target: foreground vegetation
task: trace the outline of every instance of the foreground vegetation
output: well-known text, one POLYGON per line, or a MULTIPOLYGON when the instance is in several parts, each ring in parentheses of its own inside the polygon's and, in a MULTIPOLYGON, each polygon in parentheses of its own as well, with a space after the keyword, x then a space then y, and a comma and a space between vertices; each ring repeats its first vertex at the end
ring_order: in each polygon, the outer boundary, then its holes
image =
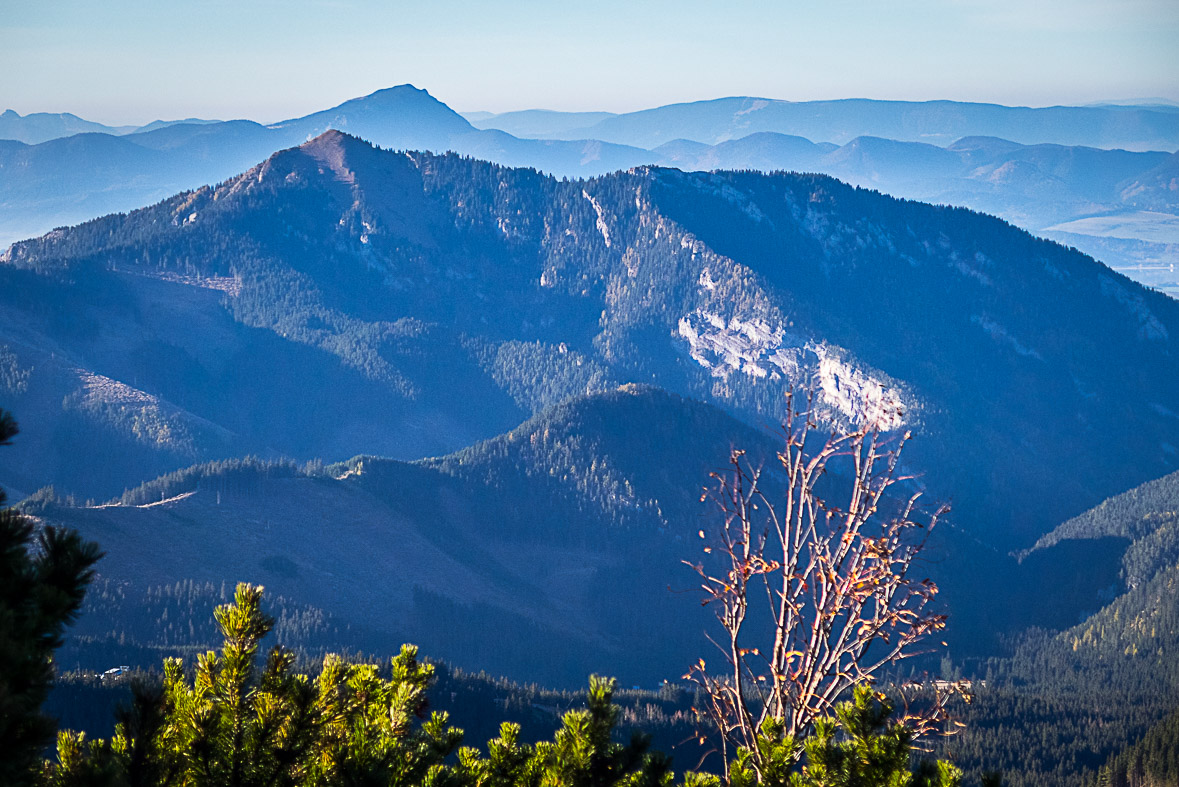
MULTIPOLYGON (((1179 483, 1179 473, 1108 502, 1102 507, 1126 516, 1066 522, 1069 539, 1127 539, 1121 579, 1132 589, 1073 630, 1025 633, 1013 657, 966 666, 966 676, 988 677, 969 709, 958 709, 969 726, 935 751, 967 772, 965 778, 949 763, 911 762, 915 722, 906 703, 904 725, 892 721, 890 701, 867 688, 871 670, 855 680, 792 735, 780 716, 752 719, 773 704, 751 692, 735 705, 742 728, 720 715, 699 723, 717 697, 702 680, 695 695, 670 685, 655 704, 632 692, 619 703, 614 681, 592 678, 588 700, 540 698, 540 691, 486 684, 480 697, 470 676, 419 661, 416 649, 406 648, 384 669, 360 657, 322 656, 342 640, 339 623, 317 610, 267 595, 275 619, 261 612, 261 588, 240 585, 231 603, 218 607, 214 625, 197 625, 211 605, 228 600, 228 587, 184 582, 152 590, 140 601, 106 579, 87 587, 98 548, 61 529, 46 528, 35 546, 31 524, 16 511, 3 510, 5 575, 16 578, 0 611, 8 642, 28 641, 29 647, 0 649, 0 688, 9 749, 0 755, 5 784, 200 784, 671 785, 996 784, 986 767, 1003 767, 1009 787, 1086 784, 1152 787, 1174 783, 1175 719, 1162 720, 1174 704, 1174 558, 1170 545, 1175 519, 1165 487, 1179 483), (109 644, 113 656, 149 628, 157 640, 139 643, 140 658, 115 663, 157 664, 160 652, 188 656, 166 661, 163 678, 121 686, 132 704, 113 714, 112 687, 73 695, 87 710, 69 723, 88 732, 61 732, 54 761, 41 762, 54 724, 43 705, 63 627, 78 613, 83 592, 98 615, 128 605, 141 607, 141 620, 109 644), (719 773, 673 772, 672 759, 651 747, 653 736, 668 753, 686 738, 698 738, 714 757, 696 765, 719 773), (269 632, 296 649, 275 648, 261 665, 260 641, 269 632), (218 636, 226 641, 220 655, 203 651, 218 636), (483 749, 463 745, 491 738, 483 749)), ((783 560, 764 549, 745 551, 756 523, 738 516, 725 518, 732 539, 704 549, 722 560, 707 571, 725 588, 725 576, 768 577, 783 560)), ((746 511, 757 493, 756 477, 734 475, 744 493, 719 500, 746 511)), ((801 587, 857 588, 871 574, 869 561, 854 572, 855 583, 834 576, 801 587)), ((236 465, 219 476, 222 493, 238 481, 251 484, 253 469, 236 465)), ((714 601, 724 626, 730 609, 759 610, 727 595, 714 601)), ((144 500, 184 493, 190 484, 179 476, 144 500)), ((736 646, 734 666, 744 673, 756 648, 736 646)), ((962 668, 945 660, 942 677, 963 677, 962 668)), ((824 555, 812 537, 802 554, 824 555)), ((41 511, 51 500, 26 504, 25 511, 41 511)), ((887 678, 900 682, 906 675, 891 669, 887 678)))
MULTIPOLYGON (((113 736, 88 740, 84 732, 59 732, 56 759, 36 768, 37 752, 52 728, 41 706, 48 692, 53 653, 61 644, 61 629, 76 616, 100 552, 72 532, 48 528, 34 549, 32 524, 12 509, 4 511, 2 536, 7 573, 18 580, 0 613, 11 637, 6 667, 28 665, 21 688, 28 701, 4 708, 5 723, 14 728, 4 766, 10 784, 207 786, 318 785, 550 786, 669 785, 676 783, 669 756, 651 750, 648 736, 637 732, 627 744, 614 740, 622 709, 613 703, 615 681, 591 676, 586 708, 567 711, 551 740, 523 743, 519 725, 505 721, 484 750, 462 746, 463 734, 443 711, 428 712, 427 690, 434 678, 434 667, 419 661, 415 647, 405 645, 385 673, 376 666, 327 655, 314 676, 297 671, 294 651, 276 645, 260 663, 261 643, 277 622, 262 610, 262 587, 239 583, 232 604, 217 606, 214 617, 224 642, 220 654, 206 650, 187 671, 183 659, 165 659, 162 682, 136 682, 130 706, 119 709, 113 736)), ((793 687, 773 696, 743 695, 739 664, 735 691, 720 677, 700 680, 704 702, 693 709, 707 737, 709 719, 722 746, 721 775, 687 772, 680 781, 686 787, 885 785, 957 786, 962 774, 950 764, 921 762, 911 771, 912 745, 922 726, 891 719, 892 705, 866 686, 876 668, 864 665, 861 651, 881 635, 874 631, 847 647, 843 635, 815 645, 822 658, 802 659, 793 669, 820 686, 851 672, 852 699, 834 705, 839 688, 824 692, 820 703, 793 687), (736 695, 740 722, 759 712, 757 726, 741 728, 716 707, 736 695), (805 716, 790 711, 794 700, 807 701, 805 716)), ((834 552, 818 536, 813 516, 826 508, 804 476, 788 483, 792 500, 812 513, 789 526, 800 534, 796 553, 784 553, 802 586, 822 587, 824 603, 778 623, 778 637, 793 637, 794 628, 828 627, 848 616, 862 627, 894 607, 912 616, 908 602, 892 600, 905 577, 868 525, 892 476, 896 454, 884 453, 886 471, 874 471, 876 431, 866 430, 828 440, 826 452, 863 447, 867 461, 854 486, 866 492, 864 507, 851 506, 834 552), (870 602, 878 612, 863 619, 861 606, 870 602)), ((747 561, 738 559, 734 538, 749 542, 750 519, 743 535, 734 535, 725 516, 723 543, 729 556, 713 582, 749 575, 747 561)), ((808 427, 787 422, 790 452, 801 463, 808 427)), ((884 618, 891 629, 922 631, 904 616, 884 618)), ((17 432, 12 418, 0 410, 3 441, 17 432)), ((0 698, 13 692, 10 672, 0 668, 0 698)), ((760 554, 755 562, 773 572, 777 559, 760 554)), ((731 616, 733 600, 717 609, 723 623, 731 616)), ((723 495, 732 482, 719 479, 723 495)), ((794 594, 782 601, 796 606, 794 594)))
MULTIPOLYGON (((462 745, 463 735, 444 712, 428 712, 427 692, 435 667, 420 661, 415 647, 405 646, 386 671, 328 656, 316 678, 294 671, 294 653, 276 645, 259 668, 260 643, 275 624, 262 610, 262 588, 243 584, 237 587, 233 604, 217 607, 215 618, 225 640, 221 652, 201 655, 191 677, 177 658, 165 662, 163 683, 136 683, 130 708, 121 709, 113 737, 88 741, 84 733, 65 731, 58 734, 56 758, 28 781, 49 785, 226 785, 362 785, 475 787, 610 786, 642 787, 677 783, 668 756, 650 750, 648 737, 636 733, 627 744, 614 740, 621 710, 613 701, 615 681, 591 676, 586 708, 568 711, 551 740, 524 744, 518 724, 504 723, 484 750, 462 745)), ((770 786, 901 785, 951 787, 960 783, 959 771, 947 763, 921 762, 911 771, 912 731, 891 718, 891 705, 863 685, 831 717, 817 721, 813 735, 801 739, 786 734, 781 721, 768 720, 757 741, 758 751, 738 749, 726 783, 732 787, 770 786), (769 765, 754 769, 755 757, 769 765)), ((685 772, 678 783, 690 787, 720 786, 720 776, 685 772)))

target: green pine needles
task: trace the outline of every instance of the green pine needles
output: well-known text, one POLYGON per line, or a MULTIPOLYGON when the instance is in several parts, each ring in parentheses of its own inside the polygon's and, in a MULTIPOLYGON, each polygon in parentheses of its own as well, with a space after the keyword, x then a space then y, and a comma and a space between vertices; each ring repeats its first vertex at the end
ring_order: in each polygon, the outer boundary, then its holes
POLYGON ((136 685, 132 708, 121 718, 111 741, 86 742, 82 734, 62 732, 58 742, 58 764, 45 767, 47 783, 54 785, 98 784, 203 787, 284 787, 330 785, 379 785, 391 787, 450 784, 444 762, 460 745, 462 732, 451 727, 444 712, 426 716, 426 690, 433 678, 433 667, 418 660, 416 648, 406 645, 392 661, 390 679, 382 678, 376 665, 344 663, 338 656, 327 656, 316 679, 293 671, 294 653, 280 646, 272 648, 260 670, 258 666, 259 644, 275 624, 262 610, 262 587, 239 584, 233 603, 216 608, 215 617, 224 638, 223 649, 201 655, 190 680, 178 659, 166 660, 162 690, 136 685))
MULTIPOLYGON (((960 787, 962 772, 947 761, 913 760, 913 731, 892 719, 893 708, 886 698, 865 685, 855 687, 852 700, 836 705, 835 716, 816 720, 813 733, 801 741, 788 734, 784 721, 770 717, 765 720, 756 741, 757 752, 741 747, 729 767, 728 787, 960 787)), ((693 775, 685 781, 686 787, 721 787, 721 778, 693 775)), ((984 787, 998 787, 997 783, 984 783, 984 787)))
MULTIPOLYGON (((406 645, 392 661, 386 678, 375 664, 350 664, 335 656, 326 657, 316 678, 295 671, 293 652, 277 645, 260 661, 260 644, 275 623, 262 609, 263 588, 241 583, 232 603, 216 608, 215 617, 225 641, 221 651, 202 654, 190 675, 178 659, 165 661, 163 683, 134 685, 132 703, 121 711, 111 740, 87 740, 84 734, 64 731, 58 735, 57 762, 43 764, 40 783, 54 787, 449 787, 669 787, 676 783, 669 756, 650 751, 647 737, 637 733, 625 744, 615 739, 621 711, 613 702, 615 680, 591 676, 586 708, 568 711, 552 739, 532 744, 521 742, 519 724, 505 723, 484 750, 462 745, 463 732, 452 726, 446 713, 428 711, 427 691, 434 677, 434 667, 419 660, 416 648, 406 645)), ((944 763, 911 765, 911 732, 892 720, 892 707, 880 696, 861 685, 850 702, 838 705, 835 717, 817 721, 814 733, 798 745, 779 721, 768 719, 757 742, 760 771, 752 768, 753 752, 739 749, 729 770, 729 787, 958 787, 959 771, 944 763)), ((679 783, 687 787, 718 787, 725 783, 715 775, 686 773, 679 783)))

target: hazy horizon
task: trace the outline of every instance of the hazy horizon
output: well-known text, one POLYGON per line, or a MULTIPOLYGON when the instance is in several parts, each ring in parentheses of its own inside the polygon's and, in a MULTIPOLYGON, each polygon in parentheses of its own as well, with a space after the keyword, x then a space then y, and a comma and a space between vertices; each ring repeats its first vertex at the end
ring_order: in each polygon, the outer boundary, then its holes
MULTIPOLYGON (((1179 108, 1179 101, 1159 96, 1107 99, 1083 103, 1007 104, 991 101, 971 101, 964 99, 942 98, 915 99, 903 98, 879 98, 857 95, 804 99, 785 99, 775 96, 733 94, 729 95, 660 103, 612 113, 623 114, 678 104, 704 103, 732 98, 746 98, 789 101, 797 103, 856 100, 889 101, 919 103, 945 101, 986 104, 1011 107, 1040 108, 1059 106, 1080 107, 1095 106, 1169 106, 1179 108)), ((271 124, 324 110, 398 85, 391 85, 363 94, 343 96, 326 105, 310 108, 298 115, 269 118, 250 117, 245 115, 217 117, 189 113, 173 116, 159 116, 146 119, 121 120, 117 118, 102 118, 66 109, 47 110, 0 106, 0 112, 11 110, 22 116, 37 114, 73 114, 87 121, 98 122, 111 127, 129 127, 144 126, 154 122, 172 122, 191 118, 212 121, 250 120, 264 124, 271 124)), ((464 116, 481 114, 502 115, 516 112, 595 113, 612 111, 591 107, 560 110, 544 106, 524 106, 493 111, 480 108, 457 107, 431 92, 428 87, 410 84, 415 88, 424 89, 433 97, 464 116)))
POLYGON ((5 11, 0 71, 10 76, 0 92, 0 106, 22 113, 67 112, 110 125, 141 125, 156 120, 188 117, 253 119, 266 123, 299 116, 393 85, 412 83, 461 112, 531 110, 623 112, 727 96, 753 96, 798 101, 862 98, 911 101, 952 100, 1023 106, 1076 105, 1150 97, 1179 101, 1179 4, 1160 0, 1134 0, 1114 6, 1097 0, 1045 0, 1030 8, 1015 0, 909 0, 888 5, 844 0, 817 7, 756 1, 722 7, 699 0, 630 4, 609 0, 587 7, 557 7, 531 0, 502 5, 452 0, 431 5, 381 4, 371 0, 258 0, 247 5, 218 0, 196 5, 151 4, 145 0, 116 0, 100 6, 74 0, 51 4, 19 4, 5 11))

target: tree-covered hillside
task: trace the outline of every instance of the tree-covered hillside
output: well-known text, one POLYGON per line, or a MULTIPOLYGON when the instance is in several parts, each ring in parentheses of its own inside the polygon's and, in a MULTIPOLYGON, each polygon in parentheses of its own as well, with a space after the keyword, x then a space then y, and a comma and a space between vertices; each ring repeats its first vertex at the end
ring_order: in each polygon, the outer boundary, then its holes
POLYGON ((1095 782, 1100 787, 1161 787, 1179 783, 1179 710, 1155 725, 1135 743, 1112 758, 1099 772, 1095 782))
POLYGON ((876 419, 890 397, 905 403, 904 424, 924 436, 911 459, 936 492, 954 499, 961 521, 983 541, 1021 547, 1085 505, 1172 468, 1179 430, 1173 338, 1179 334, 1179 305, 1118 276, 1090 259, 969 211, 898 201, 817 176, 636 170, 586 181, 564 181, 454 156, 393 153, 333 131, 222 184, 16 245, 5 255, 2 329, 11 398, 39 438, 3 469, 9 483, 25 492, 51 480, 63 490, 97 498, 192 461, 249 453, 332 459, 362 453, 408 458, 444 453, 506 430, 528 414, 568 397, 626 382, 649 383, 718 404, 757 427, 773 428, 787 385, 818 383, 831 418, 876 419), (84 473, 73 459, 92 451, 108 458, 101 474, 84 473), (1122 426, 1110 439, 1111 412, 1122 426), (1068 453, 1068 470, 1050 456, 1068 453))
POLYGON ((1126 587, 1133 588, 1149 580, 1159 572, 1179 563, 1179 471, 1149 482, 1104 501, 1098 506, 1063 523, 1038 540, 1028 555, 1035 555, 1038 550, 1049 550, 1062 542, 1112 538, 1118 538, 1130 541, 1123 558, 1123 580, 1126 587))
MULTIPOLYGON (((700 496, 735 447, 769 469, 763 484, 771 498, 780 492, 772 464, 779 442, 710 406, 648 387, 630 385, 551 407, 505 434, 446 456, 411 463, 366 455, 333 465, 247 460, 219 461, 187 468, 134 488, 107 504, 85 507, 44 491, 26 500, 24 509, 49 521, 67 523, 109 550, 87 614, 67 652, 70 666, 97 667, 124 651, 130 660, 161 647, 202 647, 209 630, 192 624, 188 613, 212 592, 247 577, 267 583, 292 621, 289 643, 316 653, 329 646, 371 652, 412 640, 457 665, 562 685, 576 685, 588 670, 603 669, 644 684, 681 675, 708 616, 699 606, 693 573, 683 564, 701 557, 699 535, 718 515, 700 496)), ((1012 635, 1030 624, 1066 626, 1098 602, 1110 579, 1058 583, 1056 573, 1018 566, 1015 560, 969 536, 951 517, 935 530, 919 570, 941 585, 937 607, 952 613, 947 638, 957 659, 993 654, 1000 634, 1012 635)))
POLYGON ((1029 576, 1048 575, 1040 594, 1067 594, 1067 587, 1051 580, 1051 573, 1081 575, 1100 590, 1100 603, 1077 623, 1054 630, 1034 629, 1014 638, 1011 657, 991 659, 972 668, 977 677, 986 677, 988 686, 962 718, 967 724, 958 740, 950 739, 943 750, 972 768, 1001 767, 1011 775, 1011 785, 1067 785, 1083 783, 1138 785, 1168 784, 1174 763, 1163 754, 1175 741, 1173 722, 1160 721, 1179 706, 1179 556, 1176 552, 1176 512, 1179 508, 1179 476, 1171 474, 1111 498, 1063 524, 1046 537, 1022 561, 1029 576), (1116 561, 1115 571, 1102 575, 1100 552, 1116 561))
POLYGON ((415 463, 365 456, 326 467, 254 460, 214 462, 177 472, 130 490, 111 503, 83 508, 44 492, 25 501, 25 510, 48 521, 66 523, 101 542, 108 553, 76 636, 65 651, 68 667, 96 668, 114 658, 135 659, 163 648, 207 646, 209 631, 188 613, 243 577, 263 581, 278 597, 289 643, 314 654, 328 647, 369 653, 414 640, 457 665, 561 685, 578 685, 590 671, 606 669, 644 685, 679 676, 703 624, 690 573, 680 561, 695 557, 705 509, 698 504, 701 490, 737 440, 754 455, 773 457, 774 441, 712 407, 649 388, 627 387, 553 407, 500 437, 447 456, 415 463), (657 647, 649 642, 652 629, 660 632, 657 647))

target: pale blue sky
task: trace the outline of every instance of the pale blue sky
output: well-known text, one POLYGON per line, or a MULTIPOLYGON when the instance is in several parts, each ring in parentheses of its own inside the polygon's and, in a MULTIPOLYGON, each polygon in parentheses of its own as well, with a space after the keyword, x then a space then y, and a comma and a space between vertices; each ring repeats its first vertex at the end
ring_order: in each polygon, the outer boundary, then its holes
POLYGON ((830 0, 724 3, 701 0, 563 3, 520 0, 511 3, 446 0, 414 4, 360 0, 0 0, 0 107, 20 111, 68 111, 105 123, 142 123, 161 117, 246 117, 267 122, 308 113, 387 86, 411 82, 459 110, 544 108, 625 111, 681 101, 742 94, 799 100, 853 97, 923 100, 940 98, 1038 106, 1153 96, 1179 100, 1179 0, 830 0))

